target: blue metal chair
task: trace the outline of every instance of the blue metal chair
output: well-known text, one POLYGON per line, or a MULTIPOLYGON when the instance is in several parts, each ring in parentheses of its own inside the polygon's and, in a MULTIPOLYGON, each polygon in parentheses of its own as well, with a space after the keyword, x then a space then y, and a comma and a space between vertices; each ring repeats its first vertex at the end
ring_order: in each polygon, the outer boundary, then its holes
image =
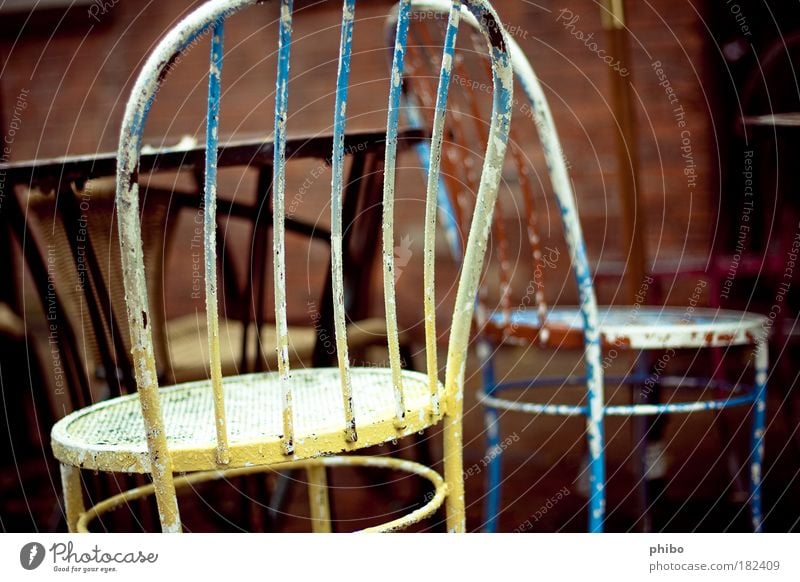
MULTIPOLYGON (((498 203, 494 228, 499 302, 488 301, 492 277, 485 277, 475 320, 482 336, 479 352, 484 384, 478 395, 485 408, 488 469, 485 522, 485 531, 496 531, 500 510, 502 475, 501 416, 504 412, 586 417, 589 472, 588 529, 592 532, 603 532, 606 513, 605 420, 607 416, 646 416, 720 410, 736 406, 749 406, 753 415, 750 454, 750 502, 752 529, 762 530, 761 473, 766 412, 767 342, 771 324, 764 316, 704 308, 598 307, 584 241, 564 156, 544 93, 530 63, 512 38, 508 41, 515 78, 525 98, 521 103, 515 102, 515 119, 529 117, 538 133, 554 193, 558 203, 571 266, 578 290, 578 308, 547 306, 541 278, 548 260, 540 247, 533 193, 534 166, 515 138, 523 131, 519 122, 512 127, 509 145, 513 167, 507 163, 505 175, 509 189, 521 191, 531 266, 524 279, 530 282, 523 297, 513 305, 511 281, 514 275, 502 219, 503 187, 498 203), (665 364, 651 371, 641 364, 648 353, 663 353, 658 362, 668 361, 682 349, 728 348, 748 345, 754 349, 754 382, 729 384, 717 378, 694 378, 665 375, 665 364), (498 381, 494 363, 495 352, 500 345, 536 345, 549 348, 583 348, 585 371, 583 376, 535 378, 518 381, 498 381), (612 381, 618 385, 651 385, 724 390, 725 397, 649 404, 608 405, 603 388, 612 381), (538 387, 586 386, 587 404, 542 403, 503 396, 511 389, 525 389, 524 395, 538 387), (637 352, 637 370, 623 378, 604 378, 604 370, 621 351, 637 352)), ((480 108, 473 103, 451 104, 450 117, 463 121, 450 124, 450 143, 442 162, 443 172, 440 190, 442 218, 454 256, 461 256, 461 219, 466 210, 472 187, 468 162, 463 154, 475 134, 481 135, 481 122, 474 123, 480 108)), ((405 100, 410 123, 428 127, 434 102, 425 55, 412 55, 436 45, 423 37, 409 49, 409 62, 419 65, 410 71, 405 100)), ((411 0, 419 24, 432 14, 441 16, 450 5, 442 0, 411 0)), ((459 57, 457 52, 454 73, 469 79, 466 84, 478 93, 484 85, 466 73, 458 73, 459 57)), ((427 167, 428 153, 423 146, 417 146, 422 165, 427 167)), ((464 18, 475 28, 481 24, 470 17, 464 18)))
MULTIPOLYGON (((350 366, 343 294, 342 205, 346 112, 356 0, 344 0, 334 116, 331 197, 331 258, 338 367, 290 370, 284 230, 288 94, 293 8, 292 0, 280 0, 279 38, 274 127, 273 243, 278 372, 222 377, 219 348, 215 239, 216 183, 224 26, 227 18, 257 0, 211 0, 193 11, 161 40, 139 74, 125 111, 117 159, 117 212, 137 393, 102 402, 75 412, 58 422, 52 430, 52 449, 60 462, 69 530, 87 531, 91 521, 123 503, 155 495, 163 532, 182 531, 176 491, 200 482, 276 469, 303 468, 307 470, 313 531, 331 531, 324 468, 345 465, 394 469, 430 480, 436 493, 420 508, 369 530, 384 531, 402 528, 434 514, 443 505, 449 531, 465 531, 461 425, 463 380, 474 305, 504 158, 511 116, 513 79, 505 34, 487 0, 465 0, 463 5, 479 19, 491 55, 494 97, 480 189, 460 275, 442 384, 437 363, 434 270, 438 166, 432 163, 428 174, 424 255, 426 344, 427 374, 401 369, 394 273, 394 183, 404 59, 411 4, 401 1, 395 37, 387 119, 382 232, 384 293, 390 367, 360 368, 350 366), (194 40, 210 32, 211 46, 208 99, 204 207, 205 286, 211 380, 159 388, 155 365, 141 236, 138 172, 143 130, 153 101, 173 62, 194 40), (330 456, 400 439, 441 423, 444 430, 444 477, 421 464, 382 456, 330 456), (80 469, 120 473, 141 473, 151 475, 154 482, 84 508, 80 469)), ((462 2, 454 0, 447 11, 448 31, 442 57, 431 146, 434 161, 441 149, 451 67, 462 2)))

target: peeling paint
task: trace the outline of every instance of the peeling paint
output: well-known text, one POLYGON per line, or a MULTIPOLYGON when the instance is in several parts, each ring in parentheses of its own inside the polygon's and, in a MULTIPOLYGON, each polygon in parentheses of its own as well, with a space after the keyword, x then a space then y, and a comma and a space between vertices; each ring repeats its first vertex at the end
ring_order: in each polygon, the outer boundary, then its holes
MULTIPOLYGON (((454 312, 444 385, 439 382, 435 356, 426 375, 400 370, 399 357, 390 353, 392 364, 389 370, 350 369, 343 304, 342 191, 348 80, 351 62, 355 0, 344 0, 334 123, 332 198, 332 263, 338 368, 289 371, 285 315, 286 301, 283 231, 285 178, 283 174, 287 112, 292 2, 281 0, 278 77, 276 87, 275 141, 275 306, 278 331, 278 373, 222 378, 220 365, 215 244, 217 139, 222 65, 222 34, 224 19, 255 0, 212 0, 194 10, 159 42, 140 72, 126 107, 118 148, 117 193, 121 257, 138 393, 95 405, 64 417, 52 430, 53 453, 67 466, 118 472, 151 473, 153 484, 110 498, 84 512, 75 498, 71 515, 79 514, 75 528, 84 532, 89 521, 119 504, 152 494, 156 497, 163 532, 182 531, 175 487, 229 475, 268 470, 268 465, 288 467, 291 463, 334 453, 347 452, 399 439, 442 421, 445 434, 445 479, 423 465, 383 458, 348 457, 341 463, 406 470, 427 479, 436 486, 434 498, 411 514, 378 527, 379 532, 397 529, 433 514, 440 505, 447 503, 447 525, 450 532, 465 530, 461 429, 464 375, 470 324, 508 137, 513 87, 507 44, 495 13, 486 0, 464 0, 465 7, 484 18, 484 36, 490 43, 496 94, 476 211, 467 246, 454 312), (209 101, 206 142, 205 221, 206 299, 212 377, 210 381, 158 388, 149 316, 139 214, 138 164, 143 130, 154 96, 183 49, 207 31, 213 31, 209 72, 209 101), (244 403, 270 417, 258 419, 260 432, 242 439, 242 418, 225 412, 242 408, 241 386, 249 381, 247 394, 259 393, 271 406, 244 403), (321 412, 301 399, 308 398, 304 382, 318 384, 328 377, 339 390, 335 405, 325 401, 321 412), (184 415, 174 396, 186 397, 202 408, 203 421, 184 415), (123 409, 129 422, 107 427, 109 417, 123 409), (389 396, 376 408, 370 398, 389 396), (176 478, 174 472, 203 471, 176 478), (331 420, 331 410, 336 410, 341 422, 331 420), (309 427, 309 415, 322 424, 309 427), (356 410, 364 422, 356 424, 356 410)), ((461 3, 457 0, 449 7, 448 46, 443 56, 440 82, 441 112, 436 138, 440 145, 450 68, 461 3)), ((402 86, 402 68, 394 66, 390 91, 394 92, 387 131, 387 163, 395 163, 399 93, 402 86)), ((386 304, 390 347, 398 341, 393 285, 386 304)), ((406 11, 398 28, 396 63, 401 63, 406 40, 409 0, 400 0, 406 11)), ((395 174, 387 167, 384 194, 393 203, 395 174)), ((320 477, 315 498, 318 521, 325 521, 320 477)), ((394 275, 393 248, 384 253, 384 273, 394 275)), ((435 221, 437 186, 435 179, 429 188, 429 206, 435 221)), ((426 234, 426 254, 432 255, 436 237, 426 234)), ((72 480, 76 471, 67 467, 63 472, 65 482, 72 480)), ((314 463, 330 466, 338 463, 325 456, 314 463)), ((434 335, 435 311, 425 317, 434 335)), ((433 300, 433 272, 425 295, 433 300)), ((391 240, 391 216, 383 238, 391 240)), ((431 212, 426 213, 426 225, 432 224, 431 212)))

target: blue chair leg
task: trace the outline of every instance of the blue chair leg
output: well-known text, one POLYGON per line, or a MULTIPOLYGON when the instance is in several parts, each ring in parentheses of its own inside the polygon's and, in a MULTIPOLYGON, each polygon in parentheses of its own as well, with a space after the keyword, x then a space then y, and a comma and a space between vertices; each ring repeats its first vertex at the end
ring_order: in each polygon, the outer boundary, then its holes
POLYGON ((761 488, 762 480, 762 466, 764 454, 764 434, 766 423, 766 394, 768 370, 768 344, 766 338, 756 346, 755 387, 756 394, 753 406, 753 417, 751 443, 751 490, 750 505, 753 530, 757 533, 763 532, 763 524, 761 488))
POLYGON ((604 426, 604 405, 601 391, 590 383, 588 394, 589 408, 587 419, 590 485, 589 496, 589 533, 602 533, 604 528, 606 502, 605 449, 604 426))
MULTIPOLYGON (((484 531, 491 534, 496 532, 499 515, 501 491, 501 456, 499 415, 497 409, 491 407, 487 407, 484 414, 486 442, 487 476, 487 490, 484 521, 484 531)), ((488 342, 482 340, 478 349, 480 355, 484 389, 486 395, 493 395, 496 389, 496 384, 493 357, 494 346, 488 342)))

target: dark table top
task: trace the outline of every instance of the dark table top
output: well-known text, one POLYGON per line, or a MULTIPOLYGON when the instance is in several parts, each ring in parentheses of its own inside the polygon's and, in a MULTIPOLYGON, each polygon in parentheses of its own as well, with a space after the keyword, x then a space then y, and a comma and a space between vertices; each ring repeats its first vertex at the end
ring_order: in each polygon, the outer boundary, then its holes
MULTIPOLYGON (((89 154, 0 164, 0 172, 5 172, 6 184, 25 184, 47 190, 72 182, 116 175, 116 152, 89 154)), ((140 173, 176 170, 191 167, 203 167, 205 160, 205 145, 194 140, 185 139, 174 146, 155 148, 144 145, 140 158, 140 173)), ((273 147, 272 136, 244 136, 218 145, 218 167, 247 166, 268 166, 273 164, 273 147)), ((332 135, 315 135, 294 137, 287 140, 286 159, 297 158, 309 158, 330 159, 332 152, 332 135)), ((368 151, 378 151, 385 147, 385 134, 382 130, 347 133, 344 145, 345 154, 368 151)), ((416 129, 400 131, 398 150, 424 138, 424 131, 416 129)))

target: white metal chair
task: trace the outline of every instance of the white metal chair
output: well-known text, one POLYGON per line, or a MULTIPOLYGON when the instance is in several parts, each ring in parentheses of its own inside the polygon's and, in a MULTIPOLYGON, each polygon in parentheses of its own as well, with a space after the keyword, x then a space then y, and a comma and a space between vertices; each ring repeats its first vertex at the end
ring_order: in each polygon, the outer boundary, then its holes
MULTIPOLYGON (((589 454, 589 531, 602 532, 606 517, 605 416, 648 416, 718 410, 745 405, 753 412, 749 458, 751 523, 754 531, 762 530, 761 471, 766 414, 767 344, 770 322, 761 315, 714 309, 629 306, 598 308, 583 235, 564 156, 545 94, 527 58, 513 38, 508 41, 515 78, 524 97, 513 115, 524 118, 511 129, 509 162, 494 224, 497 277, 487 277, 479 295, 481 303, 475 314, 482 338, 480 354, 484 385, 477 396, 486 408, 487 482, 485 530, 495 531, 500 510, 502 452, 500 430, 501 415, 506 412, 585 417, 589 454), (539 135, 552 188, 558 203, 571 267, 578 290, 578 307, 550 307, 545 302, 544 281, 547 260, 542 251, 533 194, 537 178, 532 156, 521 148, 519 137, 535 131, 539 135), (643 369, 624 378, 604 378, 604 369, 621 351, 664 352, 668 361, 679 351, 734 347, 749 346, 754 350, 753 381, 728 383, 714 377, 669 376, 657 363, 654 371, 643 369), (538 376, 520 381, 497 381, 493 362, 496 349, 503 344, 584 350, 585 375, 566 378, 538 376), (715 389, 723 394, 707 399, 611 405, 604 399, 607 382, 644 386, 655 383, 676 388, 715 389), (501 208, 506 187, 519 198, 523 213, 521 252, 509 247, 501 208), (585 386, 587 404, 538 402, 527 399, 528 388, 585 386), (514 299, 512 282, 519 264, 521 259, 527 285, 524 295, 514 299), (500 394, 522 388, 527 390, 522 397, 500 394), (500 299, 496 302, 486 299, 491 295, 500 299)), ((463 120, 450 125, 452 146, 445 149, 452 158, 443 160, 441 195, 449 198, 439 204, 452 210, 441 214, 454 255, 461 255, 461 220, 472 203, 469 153, 471 137, 485 133, 474 95, 464 94, 466 99, 452 105, 451 117, 463 120)), ((436 100, 430 85, 430 66, 426 55, 412 54, 418 48, 428 49, 433 45, 423 37, 409 47, 408 111, 414 123, 431 127, 436 100)), ((412 0, 416 23, 424 21, 423 14, 443 15, 450 9, 447 0, 412 0)), ((478 94, 483 85, 481 71, 468 79, 457 61, 453 68, 465 84, 478 94)), ((479 19, 465 18, 477 30, 482 25, 479 19)), ((423 163, 431 154, 419 147, 423 163)))
POLYGON ((436 340, 434 259, 438 165, 452 59, 462 1, 452 2, 439 82, 436 122, 430 146, 434 154, 427 183, 424 261, 424 297, 427 373, 401 370, 394 282, 394 180, 403 64, 411 2, 402 0, 398 20, 388 109, 382 231, 382 261, 390 368, 353 368, 348 361, 348 340, 343 304, 342 224, 343 146, 356 0, 344 0, 335 106, 331 196, 332 263, 338 368, 290 370, 286 307, 287 296, 284 233, 285 199, 285 153, 293 0, 280 0, 280 23, 275 108, 274 151, 275 185, 273 190, 275 310, 279 372, 222 378, 219 349, 215 247, 215 214, 217 139, 225 19, 257 0, 213 0, 198 7, 164 37, 143 66, 128 102, 120 135, 117 174, 117 208, 124 279, 137 393, 106 401, 72 413, 53 426, 52 449, 60 462, 69 530, 86 532, 91 521, 119 504, 155 494, 163 532, 182 531, 176 490, 197 482, 279 468, 305 467, 308 474, 312 523, 315 531, 330 531, 324 468, 343 465, 385 467, 416 474, 432 482, 436 494, 423 506, 409 514, 370 529, 384 531, 401 528, 431 515, 445 502, 448 530, 458 532, 466 529, 462 472, 462 389, 473 308, 508 138, 512 101, 512 73, 505 34, 487 0, 464 0, 464 6, 478 18, 492 58, 494 101, 481 184, 461 272, 449 337, 443 384, 439 379, 436 340), (143 130, 149 109, 170 65, 191 42, 211 31, 204 213, 205 284, 211 380, 160 388, 156 374, 141 237, 138 165, 143 130), (444 434, 444 477, 422 465, 386 457, 332 456, 408 436, 441 422, 444 434), (151 474, 153 483, 118 495, 85 509, 81 491, 80 470, 151 474))

